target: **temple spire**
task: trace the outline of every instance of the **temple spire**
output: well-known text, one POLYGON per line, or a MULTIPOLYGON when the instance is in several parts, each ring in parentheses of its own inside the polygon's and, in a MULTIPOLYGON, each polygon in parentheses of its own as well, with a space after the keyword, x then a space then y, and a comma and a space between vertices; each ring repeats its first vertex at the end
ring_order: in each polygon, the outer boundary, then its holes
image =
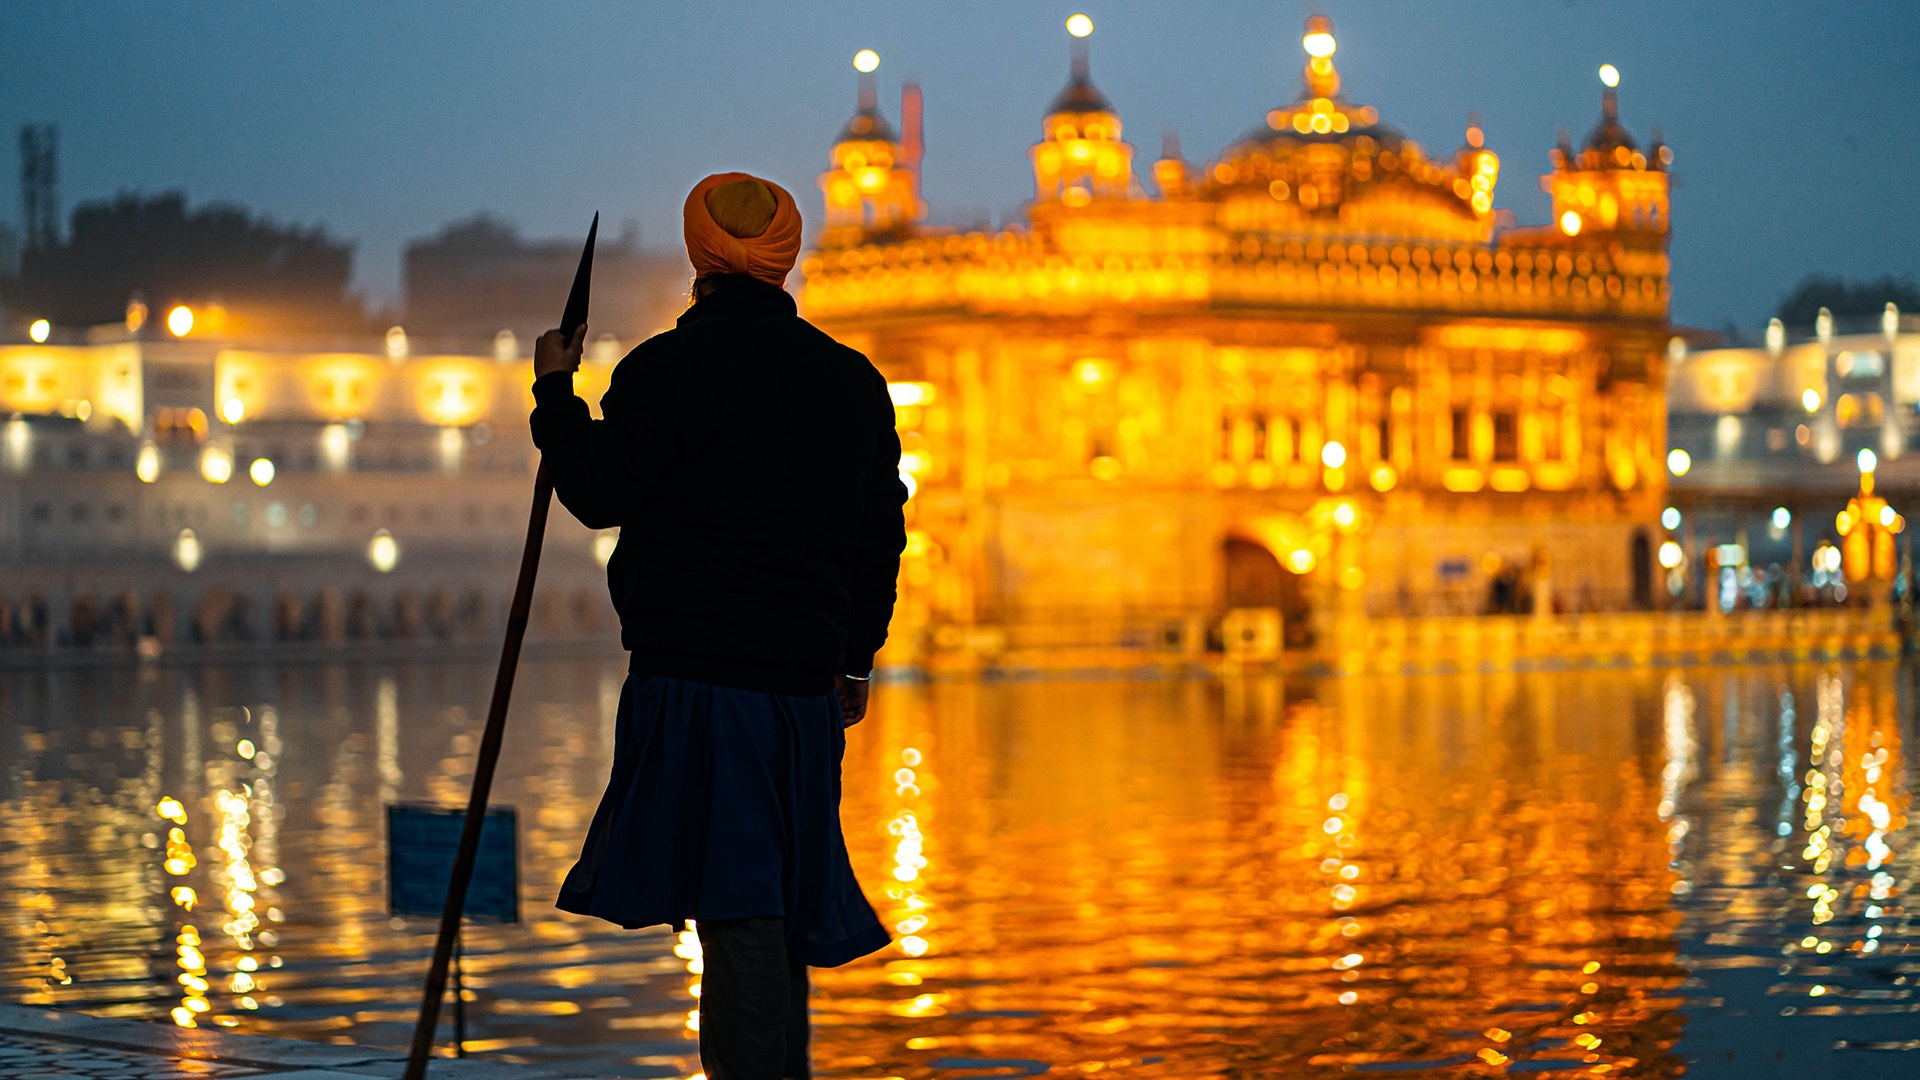
MULTIPOLYGON (((852 61, 858 75, 857 109, 835 140, 831 153, 831 166, 818 180, 826 201, 826 227, 820 243, 828 247, 860 243, 868 236, 910 230, 925 212, 918 198, 919 116, 916 106, 908 117, 913 127, 912 141, 903 141, 879 110, 876 74, 880 58, 872 49, 861 49, 852 61)), ((903 96, 903 107, 918 104, 917 90, 903 96)))
POLYGON ((1053 101, 1043 122, 1043 140, 1029 151, 1036 178, 1036 196, 1040 202, 1058 201, 1074 207, 1086 206, 1096 199, 1130 197, 1133 186, 1131 146, 1121 141, 1122 127, 1118 112, 1091 81, 1086 38, 1093 32, 1093 21, 1082 13, 1068 18, 1066 28, 1072 38, 1070 80, 1053 101))
POLYGON ((1302 73, 1308 96, 1318 98, 1332 98, 1339 92, 1340 79, 1332 59, 1337 47, 1333 32, 1333 23, 1329 16, 1315 14, 1307 19, 1302 45, 1309 57, 1302 73))

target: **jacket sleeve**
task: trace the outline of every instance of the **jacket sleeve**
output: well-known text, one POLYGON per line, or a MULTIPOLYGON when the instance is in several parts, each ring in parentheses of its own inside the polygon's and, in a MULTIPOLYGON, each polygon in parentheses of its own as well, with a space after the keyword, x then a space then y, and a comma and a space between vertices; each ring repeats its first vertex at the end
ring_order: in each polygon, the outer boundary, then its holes
POLYGON ((540 377, 532 384, 536 405, 530 419, 532 434, 560 502, 584 525, 595 530, 628 524, 650 486, 646 479, 658 471, 656 448, 660 435, 642 409, 648 396, 634 385, 639 379, 637 357, 631 356, 618 367, 602 404, 603 419, 594 421, 586 403, 573 392, 571 374, 560 372, 540 377))
POLYGON ((903 506, 909 496, 898 472, 901 446, 895 426, 893 407, 883 379, 876 370, 872 382, 874 398, 870 414, 877 429, 871 456, 865 466, 851 577, 852 618, 842 673, 863 677, 872 671, 874 655, 885 641, 895 601, 901 554, 906 542, 903 506))

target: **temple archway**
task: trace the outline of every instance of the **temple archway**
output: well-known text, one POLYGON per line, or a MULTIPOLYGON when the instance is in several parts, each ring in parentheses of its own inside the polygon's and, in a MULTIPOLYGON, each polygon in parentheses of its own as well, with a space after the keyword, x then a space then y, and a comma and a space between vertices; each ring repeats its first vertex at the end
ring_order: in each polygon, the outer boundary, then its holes
POLYGON ((1225 608, 1271 608, 1281 611, 1283 642, 1287 648, 1303 648, 1312 644, 1311 605, 1300 576, 1285 569, 1272 551, 1257 541, 1239 536, 1228 536, 1223 546, 1225 608))

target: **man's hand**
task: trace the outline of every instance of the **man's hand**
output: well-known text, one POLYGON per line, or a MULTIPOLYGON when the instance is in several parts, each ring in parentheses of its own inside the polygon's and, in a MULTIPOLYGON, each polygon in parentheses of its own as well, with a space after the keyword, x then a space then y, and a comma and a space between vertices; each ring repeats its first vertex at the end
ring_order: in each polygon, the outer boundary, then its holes
POLYGON ((870 685, 870 681, 849 679, 843 675, 836 675, 834 680, 835 692, 843 712, 843 726, 849 727, 860 722, 864 717, 867 708, 870 685))
POLYGON ((587 326, 583 323, 576 331, 570 341, 563 337, 559 329, 548 330, 535 341, 534 369, 536 379, 557 372, 572 372, 577 370, 581 361, 587 326))

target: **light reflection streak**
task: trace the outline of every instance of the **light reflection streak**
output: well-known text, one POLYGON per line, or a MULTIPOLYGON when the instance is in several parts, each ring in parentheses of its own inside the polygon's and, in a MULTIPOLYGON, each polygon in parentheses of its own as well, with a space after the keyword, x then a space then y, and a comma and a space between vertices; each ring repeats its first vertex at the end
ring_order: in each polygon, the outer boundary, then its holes
MULTIPOLYGON (((176 981, 185 991, 180 1003, 169 1011, 174 1024, 183 1027, 196 1027, 198 1016, 209 1009, 206 994, 209 988, 205 958, 200 949, 201 940, 196 927, 185 923, 176 933, 175 963, 179 970, 176 981)), ((155 808, 156 815, 169 824, 166 842, 161 856, 164 872, 175 877, 186 877, 198 863, 184 829, 189 819, 183 803, 170 796, 160 798, 155 808)), ((169 894, 175 905, 190 913, 197 902, 196 889, 184 883, 172 887, 169 894)))
POLYGON ((382 807, 395 801, 399 787, 404 778, 400 762, 398 693, 395 681, 391 676, 382 676, 376 685, 375 700, 375 727, 376 767, 380 783, 379 797, 382 807))
POLYGON ((1798 778, 1798 759, 1795 749, 1797 741, 1797 716, 1794 696, 1790 690, 1784 687, 1780 691, 1779 704, 1776 776, 1782 785, 1782 798, 1778 815, 1777 834, 1782 838, 1790 837, 1794 829, 1793 821, 1796 808, 1803 791, 1798 778))
POLYGON ((674 954, 684 960, 690 977, 686 991, 695 1003, 687 1013, 684 1025, 686 1032, 697 1035, 700 1029, 700 1011, 699 1004, 702 994, 704 967, 703 948, 698 936, 697 923, 693 920, 687 920, 682 930, 677 933, 674 954))
MULTIPOLYGON (((892 902, 883 918, 888 922, 897 947, 908 960, 889 963, 889 980, 896 985, 918 987, 924 983, 931 968, 920 961, 935 952, 933 933, 935 903, 923 892, 929 862, 921 822, 925 810, 922 783, 929 777, 926 751, 909 744, 897 750, 897 766, 890 775, 897 809, 885 826, 893 842, 890 873, 892 881, 885 886, 884 898, 892 902)), ((946 993, 921 993, 906 1003, 893 1006, 895 1013, 916 1017, 945 1014, 946 993)), ((897 737, 899 722, 889 724, 889 735, 897 737)), ((915 741, 926 742, 924 734, 915 741)))

